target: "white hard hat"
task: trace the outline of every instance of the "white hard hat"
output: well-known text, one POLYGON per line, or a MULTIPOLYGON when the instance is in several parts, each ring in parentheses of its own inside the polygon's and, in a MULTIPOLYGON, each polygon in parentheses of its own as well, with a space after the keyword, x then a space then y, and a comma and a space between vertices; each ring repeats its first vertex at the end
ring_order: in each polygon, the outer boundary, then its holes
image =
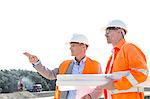
POLYGON ((118 27, 124 29, 127 33, 127 27, 125 23, 123 21, 119 20, 113 20, 109 22, 105 29, 107 29, 109 27, 118 27))
POLYGON ((72 37, 69 42, 69 43, 73 42, 82 43, 88 45, 89 45, 89 44, 88 40, 86 36, 82 34, 79 34, 75 33, 75 35, 74 33, 72 37))

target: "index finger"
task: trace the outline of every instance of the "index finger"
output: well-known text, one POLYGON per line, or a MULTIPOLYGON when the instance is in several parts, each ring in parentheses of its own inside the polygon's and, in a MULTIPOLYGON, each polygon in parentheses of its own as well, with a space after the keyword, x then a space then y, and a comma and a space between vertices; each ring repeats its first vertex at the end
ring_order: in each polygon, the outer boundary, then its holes
POLYGON ((26 52, 23 53, 23 54, 28 57, 32 56, 30 53, 26 52))

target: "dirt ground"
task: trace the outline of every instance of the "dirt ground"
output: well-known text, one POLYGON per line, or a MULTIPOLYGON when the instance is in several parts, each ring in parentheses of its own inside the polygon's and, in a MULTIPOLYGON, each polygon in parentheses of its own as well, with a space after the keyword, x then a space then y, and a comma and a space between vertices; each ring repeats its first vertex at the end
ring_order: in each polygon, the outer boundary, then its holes
POLYGON ((0 94, 0 99, 32 99, 42 97, 48 97, 53 96, 53 93, 55 92, 45 92, 35 93, 31 93, 27 91, 23 91, 21 92, 17 92, 4 94, 0 94))

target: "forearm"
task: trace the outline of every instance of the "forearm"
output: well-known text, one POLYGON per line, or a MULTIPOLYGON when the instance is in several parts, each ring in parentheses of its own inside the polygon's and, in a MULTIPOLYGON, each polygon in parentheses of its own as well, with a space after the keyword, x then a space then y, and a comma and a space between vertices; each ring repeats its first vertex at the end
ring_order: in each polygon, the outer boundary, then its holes
POLYGON ((90 95, 92 99, 99 99, 99 98, 103 93, 103 89, 99 86, 97 86, 92 93, 88 94, 90 95))
POLYGON ((56 68, 52 70, 50 70, 41 64, 39 64, 33 67, 39 72, 37 73, 39 73, 44 77, 51 80, 56 79, 58 72, 58 68, 56 68))
POLYGON ((134 70, 130 70, 129 74, 126 76, 125 76, 118 80, 114 81, 115 88, 119 90, 125 90, 137 85, 138 84, 145 81, 147 77, 148 76, 148 71, 146 69, 147 72, 144 73, 140 71, 139 70, 141 69, 137 70, 139 69, 136 70, 132 69, 134 70), (126 86, 123 85, 126 84, 126 86))

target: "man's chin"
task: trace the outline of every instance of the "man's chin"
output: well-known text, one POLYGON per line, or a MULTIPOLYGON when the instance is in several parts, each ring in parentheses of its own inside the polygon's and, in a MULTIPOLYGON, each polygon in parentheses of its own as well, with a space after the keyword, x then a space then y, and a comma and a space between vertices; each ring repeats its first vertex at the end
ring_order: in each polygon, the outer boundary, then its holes
POLYGON ((107 40, 107 43, 110 44, 111 44, 111 42, 107 40))
POLYGON ((71 53, 71 56, 75 56, 75 55, 71 53))

